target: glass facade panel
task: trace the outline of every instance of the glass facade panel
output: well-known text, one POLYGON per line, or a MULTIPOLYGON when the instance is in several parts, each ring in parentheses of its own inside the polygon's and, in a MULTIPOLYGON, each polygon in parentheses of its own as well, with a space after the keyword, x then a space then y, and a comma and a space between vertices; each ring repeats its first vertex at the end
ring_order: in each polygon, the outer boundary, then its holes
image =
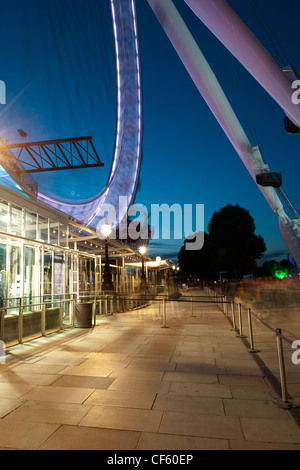
POLYGON ((65 247, 69 246, 68 245, 68 226, 63 224, 60 224, 59 229, 59 235, 60 233, 59 242, 60 246, 65 247))
POLYGON ((53 277, 53 294, 56 295, 60 295, 65 293, 65 270, 64 265, 65 261, 65 257, 63 252, 54 252, 54 256, 53 277))
POLYGON ((36 305, 39 301, 39 290, 40 285, 39 278, 39 248, 34 247, 30 246, 25 246, 24 253, 24 305, 36 305))
POLYGON ((8 210, 8 203, 4 201, 0 201, 0 231, 7 233, 8 227, 8 221, 9 217, 8 210))
POLYGON ((51 251, 45 250, 44 255, 44 294, 46 299, 49 298, 51 299, 52 291, 52 262, 53 252, 51 251))
POLYGON ((18 236, 22 236, 23 234, 22 227, 23 229, 23 219, 22 214, 23 216, 22 210, 21 208, 13 205, 11 211, 11 233, 18 236))
POLYGON ((26 211, 25 216, 25 237, 34 240, 38 238, 37 235, 37 214, 29 211, 26 211))
POLYGON ((7 247, 9 251, 9 283, 8 288, 9 298, 14 299, 22 297, 22 290, 21 267, 21 247, 12 245, 7 247))
POLYGON ((46 218, 40 215, 38 215, 38 228, 37 239, 42 241, 46 243, 48 243, 48 218, 46 218))
POLYGON ((59 233, 59 223, 57 222, 50 221, 50 244, 54 245, 58 245, 59 233))

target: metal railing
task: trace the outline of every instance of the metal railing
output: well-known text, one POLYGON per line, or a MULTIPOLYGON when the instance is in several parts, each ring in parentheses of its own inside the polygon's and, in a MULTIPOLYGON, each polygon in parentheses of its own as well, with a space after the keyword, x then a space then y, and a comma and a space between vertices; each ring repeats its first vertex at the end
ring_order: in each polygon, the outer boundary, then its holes
POLYGON ((96 325, 96 315, 110 315, 114 313, 120 313, 133 310, 144 307, 157 298, 169 297, 170 293, 168 287, 164 285, 149 286, 146 293, 128 293, 84 291, 77 294, 64 293, 60 294, 46 294, 43 296, 35 296, 1 299, 0 304, 0 341, 3 341, 7 347, 39 337, 68 328, 73 327, 75 318, 76 304, 83 302, 88 302, 93 304, 93 325, 96 325))
MULTIPOLYGON (((243 306, 241 302, 237 302, 233 300, 227 300, 226 296, 217 292, 207 286, 205 290, 214 300, 219 308, 225 315, 232 325, 233 329, 239 338, 245 339, 248 337, 244 335, 243 326, 243 311, 247 312, 248 328, 248 335, 249 341, 246 342, 250 353, 259 353, 262 351, 254 347, 254 337, 252 319, 253 317, 262 325, 267 329, 274 334, 274 338, 276 341, 276 345, 278 361, 279 377, 279 383, 276 383, 276 375, 271 377, 271 381, 277 390, 280 391, 281 397, 280 399, 274 399, 273 404, 281 408, 286 409, 298 408, 300 405, 292 399, 287 390, 287 381, 284 352, 283 341, 290 345, 294 343, 282 333, 282 328, 273 328, 264 321, 248 307, 243 306), (231 319, 228 313, 228 305, 231 305, 231 319), (236 312, 238 316, 238 325, 236 321, 236 312)), ((269 370, 270 370, 263 360, 256 360, 262 364, 269 370)))
POLYGON ((22 343, 27 340, 46 335, 63 329, 72 326, 75 299, 70 298, 61 300, 44 301, 30 304, 31 311, 24 312, 25 307, 23 298, 19 298, 17 312, 16 309, 16 302, 11 306, 1 307, 0 328, 0 340, 5 342, 6 346, 10 346, 18 343, 22 343))

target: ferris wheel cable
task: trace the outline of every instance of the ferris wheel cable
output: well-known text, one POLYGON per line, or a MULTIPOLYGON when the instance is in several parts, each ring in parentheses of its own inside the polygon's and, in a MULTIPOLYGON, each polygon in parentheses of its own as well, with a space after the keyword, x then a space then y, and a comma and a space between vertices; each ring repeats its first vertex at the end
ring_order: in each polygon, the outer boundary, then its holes
MULTIPOLYGON (((62 85, 64 89, 64 95, 63 95, 67 105, 67 109, 70 110, 68 118, 74 114, 74 101, 70 93, 70 86, 66 86, 68 85, 66 77, 67 75, 65 72, 66 64, 64 60, 63 55, 61 43, 61 34, 64 40, 64 48, 66 48, 68 37, 66 37, 66 28, 62 28, 61 20, 60 19, 60 15, 55 15, 53 11, 53 7, 56 13, 58 6, 56 0, 52 2, 45 1, 46 11, 46 15, 48 19, 48 27, 50 31, 55 49, 56 54, 53 58, 51 52, 48 52, 48 59, 50 64, 53 61, 57 61, 59 71, 61 72, 59 76, 61 80, 62 85)), ((62 124, 59 117, 60 113, 58 113, 56 124, 61 130, 62 124)), ((78 133, 77 125, 73 122, 75 132, 78 133)), ((59 6, 63 9, 65 5, 64 2, 59 6)), ((44 15, 44 11, 40 11, 41 15, 45 16, 44 15)), ((45 40, 45 44, 47 44, 47 40, 45 40)), ((52 110, 53 113, 53 107, 52 110)))
MULTIPOLYGON (((86 90, 89 100, 89 104, 92 111, 96 114, 99 107, 103 108, 104 101, 104 96, 109 96, 110 87, 113 75, 107 68, 104 73, 103 67, 100 61, 97 57, 88 55, 83 63, 81 58, 81 65, 80 69, 86 84, 89 83, 86 90), (101 84, 105 85, 100 87, 96 97, 90 85, 99 80, 101 76, 101 84)), ((80 34, 80 38, 82 43, 82 48, 92 51, 94 44, 99 44, 100 56, 103 56, 103 63, 110 64, 111 62, 108 58, 108 47, 106 47, 106 41, 102 39, 107 37, 105 33, 104 35, 103 20, 102 15, 97 15, 101 9, 98 1, 96 5, 94 2, 86 2, 89 6, 88 17, 94 18, 93 24, 89 23, 89 34, 87 34, 85 23, 83 18, 77 16, 75 10, 70 9, 72 13, 70 16, 70 27, 75 23, 77 26, 75 34, 80 34), (97 29, 94 25, 96 17, 100 25, 97 29), (99 34, 100 30, 102 34, 99 34)), ((109 101, 110 106, 109 107, 111 118, 113 114, 113 107, 111 102, 109 101)), ((80 87, 78 81, 76 80, 77 87, 79 96, 80 87)), ((109 154, 108 145, 105 151, 109 154)), ((74 66, 77 66, 75 57, 74 66)), ((83 102, 81 106, 85 106, 83 102)), ((106 131, 102 134, 106 135, 106 131)))
POLYGON ((280 52, 280 45, 276 43, 276 39, 272 37, 273 33, 273 32, 270 27, 261 11, 254 0, 247 0, 251 8, 262 27, 272 46, 273 47, 276 54, 280 59, 282 63, 281 65, 283 66, 287 65, 285 60, 280 52))
POLYGON ((281 59, 283 67, 289 65, 290 65, 295 73, 297 72, 292 62, 288 56, 285 50, 274 31, 271 27, 262 11, 257 4, 256 0, 247 0, 250 6, 254 12, 262 26, 272 45, 277 56, 281 59), (281 54, 280 52, 281 49, 281 54))
MULTIPOLYGON (((103 137, 112 132, 115 121, 112 100, 107 101, 104 97, 109 96, 108 86, 112 83, 111 60, 106 59, 109 49, 106 44, 107 28, 103 28, 104 20, 99 2, 91 1, 85 2, 84 15, 79 15, 73 2, 67 2, 46 2, 47 16, 44 26, 45 31, 50 30, 55 53, 48 51, 47 60, 50 64, 53 60, 58 62, 60 72, 57 78, 61 83, 66 107, 69 111, 68 116, 70 124, 74 129, 74 134, 80 134, 78 115, 75 111, 75 103, 81 102, 81 115, 83 122, 88 122, 89 115, 85 114, 89 105, 93 115, 100 117, 101 123, 101 129, 111 123, 110 132, 102 132, 101 139, 106 155, 111 156, 112 150, 108 143, 108 138, 103 137), (77 77, 79 73, 84 82, 95 87, 87 86, 83 94, 77 77), (80 51, 85 46, 90 53, 83 56, 73 45, 80 42, 80 51), (90 18, 88 32, 84 20, 90 18), (101 86, 96 87, 95 76, 98 82, 101 76, 101 86), (72 70, 73 76, 70 83, 68 72, 72 70), (94 55, 95 45, 97 43, 97 54, 94 55), (104 72, 103 64, 107 64, 104 72), (80 60, 78 64, 78 55, 80 60)), ((43 8, 39 13, 45 21, 45 13, 43 8)), ((58 121, 59 127, 62 128, 62 123, 58 121)), ((44 40, 46 48, 48 41, 44 40)), ((52 107, 53 113, 58 113, 52 107)))
POLYGON ((300 106, 294 104, 291 99, 291 84, 289 78, 283 74, 282 70, 278 64, 258 40, 252 32, 225 0, 184 0, 196 15, 227 48, 269 94, 286 113, 296 126, 300 126, 300 106))

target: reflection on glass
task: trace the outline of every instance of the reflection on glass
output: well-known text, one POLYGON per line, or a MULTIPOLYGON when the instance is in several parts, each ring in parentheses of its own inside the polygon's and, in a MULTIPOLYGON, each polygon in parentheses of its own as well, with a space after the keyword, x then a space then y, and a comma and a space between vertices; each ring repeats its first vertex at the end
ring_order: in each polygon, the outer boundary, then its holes
POLYGON ((58 245, 59 235, 59 223, 57 222, 50 221, 50 244, 54 245, 58 245))
POLYGON ((68 245, 68 226, 63 224, 60 224, 59 227, 59 235, 60 233, 59 241, 59 245, 63 247, 67 247, 68 245))
POLYGON ((22 209, 19 207, 13 205, 12 207, 11 220, 11 233, 18 236, 22 236, 22 209))
POLYGON ((46 243, 48 243, 48 218, 42 217, 44 216, 39 215, 38 218, 38 228, 37 239, 42 241, 46 243))
POLYGON ((8 214, 8 206, 7 202, 3 201, 1 201, 0 204, 0 231, 7 232, 9 215, 8 214))
MULTIPOLYGON (((35 305, 38 303, 39 289, 39 267, 38 263, 39 253, 39 249, 34 247, 29 246, 25 246, 24 253, 24 305, 35 305)), ((34 310, 38 307, 33 307, 32 310, 34 310)))
POLYGON ((37 216, 36 214, 29 211, 26 211, 25 218, 25 237, 30 239, 35 240, 37 237, 37 216))
POLYGON ((45 250, 44 255, 44 292, 46 300, 47 298, 51 299, 52 289, 52 260, 53 252, 51 251, 45 250))
POLYGON ((21 281, 22 283, 21 274, 21 251, 20 247, 16 246, 8 246, 9 252, 10 267, 9 280, 9 287, 8 285, 9 293, 9 298, 12 299, 20 298, 22 293, 22 288, 21 281))

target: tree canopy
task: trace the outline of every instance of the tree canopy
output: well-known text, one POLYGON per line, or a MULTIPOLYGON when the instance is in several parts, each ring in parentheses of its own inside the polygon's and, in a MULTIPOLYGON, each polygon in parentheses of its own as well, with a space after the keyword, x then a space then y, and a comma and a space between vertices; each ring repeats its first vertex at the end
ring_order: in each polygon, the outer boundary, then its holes
POLYGON ((256 266, 256 262, 266 250, 265 242, 261 236, 255 234, 256 226, 255 228, 254 220, 249 211, 239 206, 228 205, 219 211, 214 213, 208 226, 208 234, 205 233, 204 246, 200 251, 189 251, 185 249, 185 244, 181 249, 178 256, 181 270, 186 273, 208 279, 213 278, 217 278, 220 272, 227 272, 226 277, 231 278, 237 278, 243 275, 252 273, 256 266))

